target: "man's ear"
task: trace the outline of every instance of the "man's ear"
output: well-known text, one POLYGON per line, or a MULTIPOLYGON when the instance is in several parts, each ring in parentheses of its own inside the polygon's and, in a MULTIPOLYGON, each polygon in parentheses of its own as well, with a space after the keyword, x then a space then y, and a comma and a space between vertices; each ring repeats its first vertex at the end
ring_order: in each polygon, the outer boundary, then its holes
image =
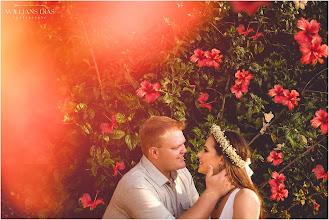
POLYGON ((159 154, 158 149, 157 147, 150 147, 149 150, 149 156, 155 159, 158 159, 159 154))

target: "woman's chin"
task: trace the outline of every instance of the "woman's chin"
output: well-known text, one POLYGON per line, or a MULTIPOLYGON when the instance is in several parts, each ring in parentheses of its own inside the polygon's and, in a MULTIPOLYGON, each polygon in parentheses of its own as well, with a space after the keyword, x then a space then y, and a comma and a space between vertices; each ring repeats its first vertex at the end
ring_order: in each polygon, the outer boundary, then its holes
POLYGON ((207 173, 203 170, 201 169, 200 168, 199 166, 198 173, 205 174, 207 173))

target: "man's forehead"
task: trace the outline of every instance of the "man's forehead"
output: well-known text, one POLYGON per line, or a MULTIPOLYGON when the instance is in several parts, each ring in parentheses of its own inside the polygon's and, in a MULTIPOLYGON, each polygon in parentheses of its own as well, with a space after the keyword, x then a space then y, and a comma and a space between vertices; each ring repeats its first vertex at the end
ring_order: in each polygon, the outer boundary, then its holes
POLYGON ((182 131, 183 130, 175 129, 172 129, 168 130, 165 134, 164 133, 161 137, 162 140, 168 142, 183 142, 184 144, 185 140, 185 137, 182 131))

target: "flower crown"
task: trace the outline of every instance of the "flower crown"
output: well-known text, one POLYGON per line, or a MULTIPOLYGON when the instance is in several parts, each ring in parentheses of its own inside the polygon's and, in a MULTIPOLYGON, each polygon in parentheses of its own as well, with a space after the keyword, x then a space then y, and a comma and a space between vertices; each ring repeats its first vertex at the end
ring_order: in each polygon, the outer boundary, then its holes
POLYGON ((247 163, 236 153, 236 149, 232 146, 225 136, 224 133, 218 125, 214 124, 213 124, 211 128, 211 132, 215 138, 216 142, 220 144, 220 147, 222 147, 223 152, 227 155, 233 164, 241 168, 245 167, 247 163))

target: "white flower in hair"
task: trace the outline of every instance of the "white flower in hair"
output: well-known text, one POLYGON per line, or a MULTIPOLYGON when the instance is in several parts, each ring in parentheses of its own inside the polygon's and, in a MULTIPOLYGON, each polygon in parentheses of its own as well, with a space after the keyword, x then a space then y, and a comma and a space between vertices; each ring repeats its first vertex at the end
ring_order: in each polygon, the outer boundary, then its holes
POLYGON ((232 146, 225 136, 224 133, 218 125, 214 124, 213 124, 211 128, 211 132, 215 138, 216 142, 220 144, 220 147, 222 147, 223 151, 229 158, 233 164, 241 168, 243 168, 245 167, 247 163, 236 153, 236 149, 232 146))

